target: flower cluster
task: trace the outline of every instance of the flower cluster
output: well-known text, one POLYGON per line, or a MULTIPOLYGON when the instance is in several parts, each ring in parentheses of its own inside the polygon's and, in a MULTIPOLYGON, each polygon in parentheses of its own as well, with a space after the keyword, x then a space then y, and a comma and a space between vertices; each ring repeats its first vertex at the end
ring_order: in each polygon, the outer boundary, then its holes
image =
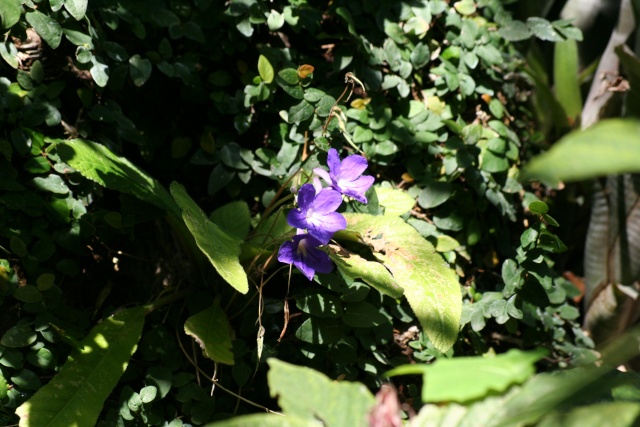
POLYGON ((287 218, 288 224, 297 229, 297 234, 289 241, 284 242, 279 250, 278 261, 294 265, 311 281, 315 272, 328 273, 333 269, 333 265, 327 253, 318 248, 328 243, 335 232, 346 228, 346 219, 336 210, 341 206, 343 194, 363 203, 368 203, 365 194, 374 181, 372 176, 361 176, 368 165, 366 159, 359 155, 351 155, 341 161, 337 150, 330 148, 327 161, 330 172, 320 168, 313 169, 314 175, 313 184, 304 184, 297 193, 297 207, 288 212, 287 218), (323 188, 322 181, 328 186, 323 188))

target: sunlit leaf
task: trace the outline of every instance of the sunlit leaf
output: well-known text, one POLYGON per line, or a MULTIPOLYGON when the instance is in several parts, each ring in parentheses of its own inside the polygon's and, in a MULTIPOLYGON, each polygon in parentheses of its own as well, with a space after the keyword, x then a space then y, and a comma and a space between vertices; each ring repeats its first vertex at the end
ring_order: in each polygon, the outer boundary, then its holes
POLYGON ((427 335, 437 349, 445 352, 455 343, 458 333, 462 306, 460 286, 456 274, 445 262, 430 243, 426 240, 412 227, 399 218, 390 216, 374 216, 362 214, 345 214, 348 223, 347 231, 359 232, 364 242, 372 247, 374 254, 391 272, 396 282, 404 288, 404 294, 427 335))
POLYGON ((395 368, 386 374, 390 376, 420 374, 424 375, 424 384, 422 394, 423 402, 445 402, 449 401, 462 403, 485 396, 491 392, 502 392, 512 385, 521 383, 536 373, 534 364, 548 353, 545 349, 528 352, 512 349, 506 353, 492 357, 459 357, 452 359, 440 359, 432 364, 419 364, 405 365, 395 368))
POLYGON ((117 156, 104 146, 90 141, 78 139, 61 141, 55 148, 63 161, 71 166, 84 176, 108 188, 130 194, 161 208, 179 215, 180 211, 172 197, 159 182, 138 168, 125 158, 117 156))
POLYGON ((46 385, 16 410, 16 414, 20 416, 20 427, 79 427, 95 425, 104 403, 126 368, 129 360, 135 351, 142 329, 146 312, 144 307, 135 307, 121 311, 115 315, 105 319, 91 330, 81 343, 84 349, 80 351, 74 350, 58 374, 46 385))
POLYGON ((187 193, 184 187, 180 184, 173 182, 170 187, 171 193, 182 210, 182 216, 189 230, 195 238, 197 245, 210 261, 224 280, 241 293, 246 293, 248 289, 248 278, 239 260, 241 250, 240 241, 232 237, 219 228, 216 224, 209 220, 202 210, 187 193))
POLYGON ((567 135, 554 144, 550 150, 532 159, 522 172, 522 180, 538 180, 550 182, 583 180, 600 176, 627 173, 640 172, 640 121, 628 119, 610 119, 601 122, 583 131, 575 131, 567 135))

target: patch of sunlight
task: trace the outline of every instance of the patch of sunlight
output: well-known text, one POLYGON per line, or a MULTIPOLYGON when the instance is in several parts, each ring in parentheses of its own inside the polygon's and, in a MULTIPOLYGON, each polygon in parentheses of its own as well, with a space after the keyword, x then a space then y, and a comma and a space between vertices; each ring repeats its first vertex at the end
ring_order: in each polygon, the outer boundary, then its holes
POLYGON ((97 334, 95 338, 94 337, 94 341, 100 348, 104 349, 107 349, 109 346, 109 344, 106 338, 101 334, 97 334))

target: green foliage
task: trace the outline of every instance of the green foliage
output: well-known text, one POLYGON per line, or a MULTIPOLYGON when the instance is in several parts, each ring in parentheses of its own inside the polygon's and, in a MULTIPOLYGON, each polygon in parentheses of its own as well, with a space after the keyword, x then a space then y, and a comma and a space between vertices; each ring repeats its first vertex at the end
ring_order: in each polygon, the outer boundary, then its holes
MULTIPOLYGON (((347 231, 356 232, 364 244, 373 247, 374 256, 393 274, 396 283, 401 283, 408 301, 430 340, 438 350, 446 353, 456 341, 460 322, 461 301, 460 288, 455 274, 443 261, 428 241, 424 240, 417 231, 398 218, 387 216, 372 216, 360 214, 347 215, 347 231), (420 259, 420 265, 414 261, 420 259)), ((343 262, 349 263, 349 256, 345 256, 343 262)))
POLYGON ((72 354, 56 376, 51 381, 17 409, 16 413, 21 417, 20 426, 61 426, 95 424, 105 399, 109 395, 123 373, 130 358, 134 354, 144 324, 145 308, 135 307, 120 312, 97 325, 81 342, 82 351, 72 354))
POLYGON ((535 179, 553 183, 561 181, 571 181, 582 180, 610 174, 618 174, 638 171, 639 158, 638 145, 635 141, 639 131, 637 121, 629 119, 611 119, 605 120, 584 131, 574 131, 563 138, 551 149, 532 160, 527 166, 523 174, 523 179, 535 179))
POLYGON ((230 365, 234 364, 233 355, 231 351, 232 344, 228 326, 225 314, 220 305, 219 301, 216 300, 212 306, 201 312, 188 318, 185 324, 185 333, 193 337, 198 343, 204 352, 205 356, 219 363, 224 363, 230 365))
MULTIPOLYGON (((339 1, 321 5, 306 1, 252 0, 217 2, 206 0, 145 1, 79 0, 39 2, 0 0, 0 20, 5 36, 0 44, 0 265, 0 421, 17 424, 16 407, 41 415, 37 405, 67 374, 69 364, 91 363, 85 338, 101 328, 119 334, 107 340, 115 355, 129 358, 141 333, 138 349, 126 368, 108 369, 109 385, 87 395, 86 425, 111 426, 201 425, 266 408, 275 396, 288 417, 256 415, 227 420, 226 424, 276 425, 359 425, 374 402, 371 392, 382 384, 384 372, 412 361, 421 362, 541 346, 551 348, 551 359, 540 363, 541 369, 584 363, 592 357, 591 344, 576 322, 575 289, 554 270, 554 260, 565 246, 549 227, 557 226, 555 205, 542 203, 544 188, 528 189, 518 182, 520 168, 535 151, 536 125, 526 103, 533 89, 523 56, 509 40, 580 40, 581 34, 567 22, 534 17, 516 22, 500 1, 339 1), (277 250, 294 232, 285 219, 296 189, 313 179, 313 168, 324 167, 331 146, 344 154, 363 153, 378 183, 367 194, 367 206, 348 199, 343 212, 350 224, 327 248, 336 270, 309 280, 277 264, 277 250), (150 313, 118 330, 108 317, 120 307, 150 304, 150 313)), ((421 381, 411 376, 395 378, 419 411, 421 381)), ((89 378, 80 387, 98 384, 89 378)))
POLYGON ((484 397, 494 392, 502 393, 509 387, 515 384, 521 384, 535 373, 534 363, 546 355, 546 350, 540 349, 534 352, 526 353, 513 349, 504 354, 486 358, 468 357, 441 360, 431 365, 406 365, 395 368, 387 373, 388 376, 422 374, 424 381, 422 396, 423 402, 454 402, 463 403, 484 397))

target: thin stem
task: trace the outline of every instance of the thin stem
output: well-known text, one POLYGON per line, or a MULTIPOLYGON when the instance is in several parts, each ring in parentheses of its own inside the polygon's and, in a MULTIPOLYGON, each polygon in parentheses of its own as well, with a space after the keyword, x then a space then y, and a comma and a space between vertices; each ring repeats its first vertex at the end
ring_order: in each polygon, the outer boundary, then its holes
POLYGON ((214 380, 202 369, 194 362, 186 351, 181 341, 177 329, 176 334, 178 343, 184 355, 191 364, 200 372, 211 381, 219 388, 229 394, 251 405, 259 408, 264 410, 269 413, 272 413, 277 415, 284 416, 281 412, 274 411, 264 406, 247 399, 240 395, 224 387, 220 384, 219 380, 214 380))

